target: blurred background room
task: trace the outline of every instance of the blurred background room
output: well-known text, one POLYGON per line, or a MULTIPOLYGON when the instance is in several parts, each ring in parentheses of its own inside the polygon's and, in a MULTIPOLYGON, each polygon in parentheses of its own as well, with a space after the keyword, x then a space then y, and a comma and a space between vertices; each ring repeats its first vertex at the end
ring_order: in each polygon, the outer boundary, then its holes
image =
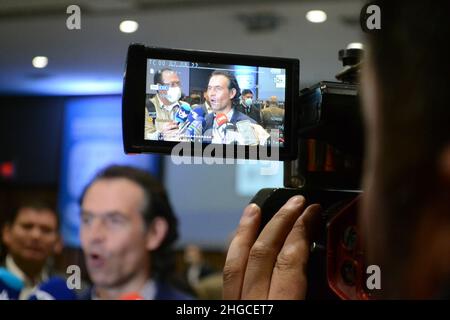
MULTIPOLYGON (((129 43, 142 43, 148 46, 216 51, 244 54, 296 58, 300 60, 300 88, 308 87, 322 80, 334 80, 334 75, 343 67, 338 58, 338 51, 349 46, 360 47, 363 36, 359 23, 359 16, 363 1, 357 0, 238 0, 61 0, 0 0, 0 225, 19 202, 32 198, 40 198, 54 205, 59 215, 64 249, 54 258, 54 268, 64 273, 68 264, 84 265, 79 236, 80 214, 79 200, 82 190, 98 170, 110 164, 128 164, 142 168, 151 173, 165 185, 179 222, 179 237, 176 247, 176 270, 181 281, 193 294, 205 299, 220 297, 220 275, 229 241, 245 206, 260 188, 283 186, 283 170, 280 164, 277 175, 262 176, 259 169, 265 164, 246 161, 238 164, 220 165, 175 165, 167 155, 124 155, 122 142, 121 107, 122 81, 127 50, 129 43), (68 29, 66 23, 69 15, 65 10, 74 3, 81 8, 81 29, 68 29)), ((200 93, 191 100, 201 104, 204 98, 200 93)), ((262 104, 268 106, 277 102, 268 97, 262 104)))

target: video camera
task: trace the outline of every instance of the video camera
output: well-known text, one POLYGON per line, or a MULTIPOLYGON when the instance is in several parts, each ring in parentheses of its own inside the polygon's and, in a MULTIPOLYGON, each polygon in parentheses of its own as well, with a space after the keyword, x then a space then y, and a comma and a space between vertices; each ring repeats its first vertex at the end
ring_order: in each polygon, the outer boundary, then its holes
POLYGON ((363 246, 357 224, 357 215, 360 196, 364 134, 358 94, 358 73, 362 50, 356 49, 340 50, 339 57, 345 69, 336 76, 340 82, 323 81, 299 92, 300 62, 295 59, 242 55, 202 51, 156 48, 133 43, 129 48, 124 79, 122 112, 124 148, 126 153, 145 153, 152 152, 184 156, 192 156, 279 160, 284 161, 284 188, 268 188, 260 190, 251 201, 259 205, 263 216, 262 228, 290 197, 300 194, 310 203, 320 203, 324 209, 320 235, 313 242, 309 268, 309 281, 308 298, 328 298, 367 299, 372 295, 365 286, 365 265, 363 246), (240 96, 243 89, 249 89, 260 103, 244 104, 240 96), (189 104, 189 97, 193 93, 204 97, 200 104, 189 104), (252 116, 259 112, 259 119, 252 116))

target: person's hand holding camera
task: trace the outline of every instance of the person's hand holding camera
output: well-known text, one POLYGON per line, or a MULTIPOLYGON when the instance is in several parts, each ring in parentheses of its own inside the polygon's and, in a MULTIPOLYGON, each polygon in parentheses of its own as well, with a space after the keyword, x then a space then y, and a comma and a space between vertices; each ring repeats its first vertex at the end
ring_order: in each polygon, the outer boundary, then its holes
POLYGON ((309 256, 311 234, 319 220, 321 207, 316 204, 308 206, 305 210, 305 198, 301 196, 295 196, 290 199, 274 216, 258 236, 258 230, 261 220, 261 210, 257 205, 251 204, 245 208, 236 233, 230 245, 225 263, 223 279, 224 283, 223 294, 225 299, 305 299, 307 285, 306 268, 309 256))

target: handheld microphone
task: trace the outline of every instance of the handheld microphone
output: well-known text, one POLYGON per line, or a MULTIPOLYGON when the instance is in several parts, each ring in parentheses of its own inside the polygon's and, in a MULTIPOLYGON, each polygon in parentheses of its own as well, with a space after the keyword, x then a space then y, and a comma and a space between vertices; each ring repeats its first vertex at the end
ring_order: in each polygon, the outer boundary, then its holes
POLYGON ((225 126, 223 130, 224 131, 225 141, 227 144, 236 143, 236 144, 239 143, 240 139, 239 138, 240 136, 237 130, 237 126, 232 123, 228 122, 225 126))
POLYGON ((228 122, 224 128, 225 132, 228 131, 235 131, 237 130, 237 126, 232 123, 228 122))
POLYGON ((193 116, 194 120, 198 118, 196 117, 204 117, 205 113, 203 109, 200 107, 198 107, 193 110, 193 113, 194 111, 193 116))
POLYGON ((218 113, 216 116, 215 120, 218 126, 218 128, 222 127, 224 124, 228 123, 228 119, 226 115, 222 113, 218 113))
POLYGON ((175 114, 175 122, 182 123, 184 123, 188 118, 192 110, 190 106, 189 105, 184 103, 180 103, 180 107, 179 108, 175 114))
POLYGON ((190 124, 196 120, 197 120, 198 117, 204 117, 204 110, 200 107, 193 109, 188 116, 187 119, 180 128, 179 127, 178 133, 184 132, 189 126, 190 124))
POLYGON ((206 124, 206 122, 204 118, 200 116, 190 124, 186 131, 186 136, 190 137, 191 138, 201 138, 202 136, 203 128, 206 124))
POLYGON ((74 291, 68 288, 65 278, 55 276, 44 282, 32 293, 28 300, 75 300, 77 299, 76 295, 74 291))
MULTIPOLYGON (((217 124, 217 132, 222 140, 224 140, 226 132, 225 133, 225 128, 228 122, 228 119, 226 115, 222 113, 218 113, 215 120, 217 124)), ((222 143, 225 143, 225 141, 222 141, 222 143)))
POLYGON ((18 300, 20 295, 21 290, 23 289, 24 285, 23 281, 5 268, 1 267, 0 270, 0 300, 18 300))

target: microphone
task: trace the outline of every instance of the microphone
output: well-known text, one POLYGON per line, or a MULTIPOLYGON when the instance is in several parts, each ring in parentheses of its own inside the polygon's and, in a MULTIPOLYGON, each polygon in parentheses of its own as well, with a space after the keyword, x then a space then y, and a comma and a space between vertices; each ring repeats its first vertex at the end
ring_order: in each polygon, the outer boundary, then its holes
POLYGON ((188 104, 182 103, 181 103, 179 108, 175 114, 175 122, 177 122, 180 124, 185 122, 188 118, 188 117, 192 110, 190 106, 188 104))
POLYGON ((235 131, 237 130, 237 126, 232 123, 228 122, 225 127, 225 129, 224 127, 225 132, 230 131, 235 131))
POLYGON ((77 298, 75 292, 67 287, 66 281, 64 278, 55 276, 44 282, 40 284, 38 288, 34 290, 28 300, 76 300, 77 298))
POLYGON ((216 116, 215 120, 217 124, 217 131, 221 139, 223 144, 226 141, 222 141, 225 139, 225 133, 226 135, 225 129, 228 122, 228 119, 226 115, 222 113, 218 113, 216 116))
POLYGON ((180 128, 179 127, 178 133, 184 132, 189 126, 190 124, 196 120, 197 120, 198 117, 202 117, 204 120, 204 110, 200 107, 193 109, 188 116, 187 119, 180 128))
POLYGON ((222 127, 224 124, 228 123, 228 119, 226 115, 222 113, 218 113, 216 116, 215 120, 218 126, 218 128, 222 127))
POLYGON ((238 133, 236 125, 235 125, 232 123, 229 122, 225 125, 224 130, 225 142, 228 144, 234 144, 232 143, 238 144, 239 140, 239 133, 238 133))
POLYGON ((23 289, 24 285, 23 281, 5 268, 1 267, 0 270, 0 300, 18 300, 20 295, 21 290, 23 289))
POLYGON ((190 124, 185 133, 186 133, 186 136, 190 137, 192 140, 192 138, 197 139, 202 137, 203 128, 206 124, 206 122, 204 118, 200 116, 190 124))
POLYGON ((120 300, 144 300, 144 299, 139 293, 135 292, 129 292, 131 293, 126 293, 120 296, 119 299, 120 300))

